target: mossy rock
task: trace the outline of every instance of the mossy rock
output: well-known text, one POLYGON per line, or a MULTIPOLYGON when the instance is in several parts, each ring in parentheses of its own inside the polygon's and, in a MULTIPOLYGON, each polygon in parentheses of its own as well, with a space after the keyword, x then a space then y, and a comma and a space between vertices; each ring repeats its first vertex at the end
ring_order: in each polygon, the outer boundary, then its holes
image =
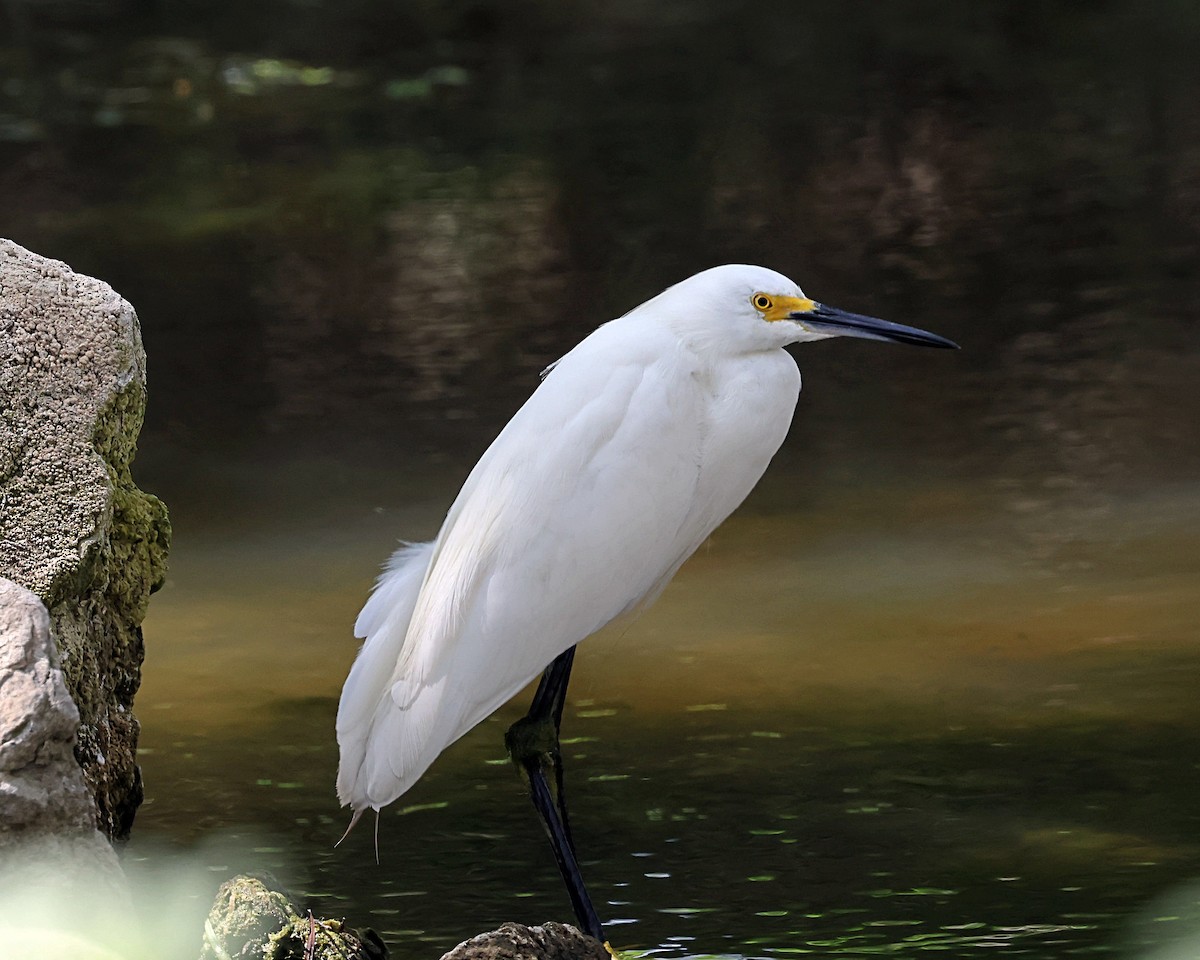
POLYGON ((239 876, 221 884, 206 922, 200 960, 362 960, 387 960, 388 951, 374 930, 355 930, 348 928, 342 920, 315 918, 310 911, 301 915, 287 895, 274 887, 272 881, 252 876, 239 876))
POLYGON ((139 728, 132 709, 144 655, 141 625, 150 595, 164 580, 171 529, 164 504, 135 487, 130 470, 146 404, 146 360, 136 313, 107 283, 73 272, 68 266, 0 239, 0 573, 38 595, 47 608, 69 692, 81 715, 75 753, 95 802, 97 827, 112 840, 126 838, 143 793, 136 758, 139 728))

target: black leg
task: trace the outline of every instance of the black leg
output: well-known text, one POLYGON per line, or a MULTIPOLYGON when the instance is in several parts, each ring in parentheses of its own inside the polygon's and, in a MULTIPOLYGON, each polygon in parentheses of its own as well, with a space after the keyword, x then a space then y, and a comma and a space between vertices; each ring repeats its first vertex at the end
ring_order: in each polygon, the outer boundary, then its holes
POLYGON ((574 645, 556 658, 545 670, 535 693, 528 715, 538 719, 553 718, 556 732, 560 728, 566 693, 576 649, 574 645))
POLYGON ((555 776, 554 795, 566 840, 575 851, 565 799, 565 789, 559 737, 566 695, 576 650, 574 645, 553 661, 544 672, 532 702, 527 718, 532 718, 535 722, 542 723, 548 718, 553 720, 553 742, 550 756, 555 776))
POLYGON ((605 936, 582 877, 574 852, 553 799, 542 768, 536 761, 525 765, 534 805, 542 819, 548 833, 560 871, 567 889, 578 924, 584 932, 605 943, 605 936))
POLYGON ((562 714, 575 651, 574 646, 553 661, 544 672, 527 715, 509 728, 505 738, 510 755, 527 777, 534 805, 547 831, 579 925, 584 932, 603 942, 604 934, 578 866, 566 808, 559 738, 562 714), (550 787, 546 775, 548 765, 554 772, 554 791, 550 787))

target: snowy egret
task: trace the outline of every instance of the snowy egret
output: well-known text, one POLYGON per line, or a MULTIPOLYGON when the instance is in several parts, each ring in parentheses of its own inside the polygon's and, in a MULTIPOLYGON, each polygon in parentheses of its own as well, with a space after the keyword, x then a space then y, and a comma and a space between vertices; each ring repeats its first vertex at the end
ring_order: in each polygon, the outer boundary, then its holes
POLYGON ((609 623, 644 608, 658 596, 682 564, 751 491, 786 436, 799 393, 801 376, 784 346, 841 335, 952 349, 955 343, 921 330, 835 309, 807 298, 793 281, 761 266, 725 265, 698 273, 595 331, 544 373, 543 381, 494 441, 469 476, 433 542, 405 545, 392 556, 354 627, 364 642, 343 689, 337 719, 339 800, 353 809, 353 823, 369 808, 378 811, 409 789, 442 751, 544 672, 529 714, 506 737, 510 753, 527 774, 532 797, 548 831, 581 928, 601 940, 604 935, 578 870, 563 797, 558 731, 576 644, 609 623))

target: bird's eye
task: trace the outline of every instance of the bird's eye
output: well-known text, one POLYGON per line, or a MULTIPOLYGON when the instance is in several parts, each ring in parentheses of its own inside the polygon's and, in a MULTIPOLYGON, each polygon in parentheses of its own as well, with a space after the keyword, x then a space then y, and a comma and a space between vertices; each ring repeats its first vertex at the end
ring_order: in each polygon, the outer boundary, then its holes
POLYGON ((768 296, 761 293, 757 293, 751 298, 753 306, 758 310, 764 312, 771 308, 773 300, 768 296))

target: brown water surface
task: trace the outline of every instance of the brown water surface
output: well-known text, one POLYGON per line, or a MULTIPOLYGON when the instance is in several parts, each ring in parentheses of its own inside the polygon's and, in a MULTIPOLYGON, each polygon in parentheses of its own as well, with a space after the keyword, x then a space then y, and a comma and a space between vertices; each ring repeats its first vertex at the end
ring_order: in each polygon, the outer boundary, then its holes
MULTIPOLYGON (((571 801, 588 877, 616 944, 666 956, 913 955, 936 948, 962 957, 1001 944, 1023 956, 1063 956, 1114 948, 1133 915, 1157 894, 1200 873, 1196 804, 1200 758, 1195 586, 1200 570, 1200 495, 1184 487, 1116 502, 1048 556, 1014 527, 1001 499, 958 486, 918 490, 864 484, 816 504, 795 496, 791 479, 780 469, 686 566, 656 607, 630 627, 591 639, 581 649, 564 726, 571 801)), ((452 747, 412 791, 382 813, 376 866, 370 824, 333 850, 346 819, 333 797, 335 700, 357 646, 348 631, 378 563, 399 536, 430 536, 454 487, 439 481, 392 503, 320 501, 229 533, 179 539, 169 581, 146 622, 151 648, 139 701, 148 796, 129 857, 153 860, 162 842, 198 849, 216 874, 271 867, 308 892, 324 912, 369 918, 402 955, 429 955, 506 918, 541 922, 566 910, 550 853, 502 747, 502 729, 523 711, 526 694, 452 747)))

